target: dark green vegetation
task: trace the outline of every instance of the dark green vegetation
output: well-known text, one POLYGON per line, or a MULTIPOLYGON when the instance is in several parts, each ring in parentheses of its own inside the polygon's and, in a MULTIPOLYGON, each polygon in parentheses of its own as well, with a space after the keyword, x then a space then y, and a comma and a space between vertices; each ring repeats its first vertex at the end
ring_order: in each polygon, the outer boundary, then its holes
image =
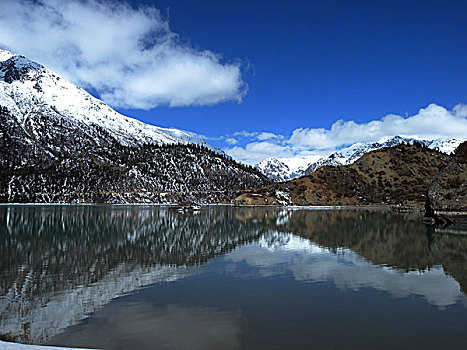
POLYGON ((148 144, 127 146, 119 142, 109 133, 97 126, 80 128, 77 124, 64 118, 56 118, 35 113, 34 118, 26 118, 22 126, 15 118, 11 117, 6 107, 1 107, 0 114, 0 202, 53 202, 124 203, 141 202, 168 203, 190 201, 213 202, 227 202, 243 191, 261 187, 271 182, 264 175, 252 167, 240 164, 225 155, 196 144, 148 144), (30 128, 28 123, 35 123, 30 128))

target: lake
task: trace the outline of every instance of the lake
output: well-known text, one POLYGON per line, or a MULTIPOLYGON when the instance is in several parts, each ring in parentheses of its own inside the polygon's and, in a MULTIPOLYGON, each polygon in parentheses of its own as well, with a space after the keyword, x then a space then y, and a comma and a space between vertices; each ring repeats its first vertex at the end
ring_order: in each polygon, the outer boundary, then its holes
POLYGON ((436 349, 467 349, 467 235, 461 230, 440 231, 421 223, 418 217, 380 211, 271 209, 261 208, 209 207, 193 212, 184 212, 157 206, 0 206, 0 339, 26 343, 113 349, 436 349))

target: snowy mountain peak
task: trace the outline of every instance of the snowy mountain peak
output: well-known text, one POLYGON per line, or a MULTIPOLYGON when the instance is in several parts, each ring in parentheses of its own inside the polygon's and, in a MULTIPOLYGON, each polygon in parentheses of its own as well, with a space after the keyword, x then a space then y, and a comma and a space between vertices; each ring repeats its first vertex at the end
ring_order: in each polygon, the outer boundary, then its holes
POLYGON ((288 167, 285 163, 274 157, 270 157, 255 165, 259 168, 275 166, 282 167, 288 169, 288 167))
POLYGON ((195 134, 177 129, 167 129, 147 124, 132 118, 123 115, 117 112, 100 100, 70 82, 66 79, 43 66, 21 55, 17 55, 5 50, 0 50, 0 105, 8 108, 20 123, 25 123, 26 119, 31 119, 38 114, 51 116, 54 120, 64 120, 71 121, 82 127, 100 128, 108 132, 119 142, 124 145, 134 145, 148 143, 152 144, 165 143, 196 143, 212 148, 195 134))
POLYGON ((166 129, 146 124, 120 114, 101 101, 45 67, 22 56, 2 52, 0 64, 0 170, 0 193, 4 194, 1 202, 131 203, 227 202, 234 198, 237 192, 266 185, 271 182, 254 169, 237 163, 227 156, 203 147, 195 147, 193 143, 204 143, 195 134, 175 129, 166 129))
POLYGON ((461 143, 465 141, 465 139, 455 138, 440 138, 430 142, 429 147, 429 148, 437 150, 443 153, 450 154, 452 154, 457 148, 461 143))
POLYGON ((274 157, 270 157, 255 165, 255 167, 264 174, 274 181, 279 182, 289 180, 289 176, 290 170, 288 166, 285 163, 274 157))
POLYGON ((311 159, 303 166, 303 158, 279 159, 272 157, 266 159, 260 163, 256 164, 256 168, 271 179, 277 182, 287 181, 297 177, 309 174, 324 166, 335 166, 348 165, 353 163, 362 156, 369 152, 386 147, 393 147, 403 143, 411 144, 418 142, 427 147, 448 154, 452 154, 456 149, 466 139, 454 138, 441 138, 433 140, 422 140, 400 136, 396 136, 389 138, 384 138, 376 142, 372 142, 366 143, 358 142, 337 151, 326 157, 315 157, 311 159), (301 164, 301 166, 292 166, 292 164, 301 164))
POLYGON ((271 179, 277 182, 287 181, 302 175, 304 171, 311 162, 319 158, 319 156, 310 156, 290 158, 280 158, 280 159, 273 157, 268 158, 259 163, 256 164, 255 167, 271 179))
POLYGON ((418 142, 427 147, 447 154, 451 154, 465 140, 457 138, 441 138, 433 140, 421 140, 407 137, 395 136, 395 137, 383 139, 378 142, 366 143, 356 143, 348 147, 342 149, 334 153, 327 157, 322 158, 315 162, 310 164, 302 175, 311 173, 324 166, 338 166, 351 164, 368 152, 387 147, 393 147, 402 143, 413 144, 414 142, 418 142))

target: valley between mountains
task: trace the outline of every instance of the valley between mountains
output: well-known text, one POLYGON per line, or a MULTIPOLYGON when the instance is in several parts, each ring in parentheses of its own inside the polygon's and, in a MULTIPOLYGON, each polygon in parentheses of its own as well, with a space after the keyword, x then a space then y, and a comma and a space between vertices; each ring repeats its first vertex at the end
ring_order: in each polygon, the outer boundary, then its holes
POLYGON ((22 56, 0 49, 0 203, 155 203, 160 204, 201 203, 233 203, 239 205, 366 205, 382 204, 426 207, 428 212, 462 212, 467 210, 467 143, 462 139, 419 140, 397 136, 375 143, 357 143, 312 163, 295 162, 299 167, 275 158, 267 159, 254 167, 240 163, 208 144, 193 133, 181 130, 156 127, 122 115, 88 93, 45 67, 22 56))

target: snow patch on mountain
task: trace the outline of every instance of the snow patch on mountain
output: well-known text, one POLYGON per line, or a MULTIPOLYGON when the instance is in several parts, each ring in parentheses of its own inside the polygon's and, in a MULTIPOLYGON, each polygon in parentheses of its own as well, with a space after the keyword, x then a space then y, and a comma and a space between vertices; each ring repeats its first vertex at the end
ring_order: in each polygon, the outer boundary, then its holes
POLYGON ((467 139, 455 138, 440 138, 430 142, 428 146, 429 148, 437 150, 443 153, 449 154, 453 154, 453 153, 461 143, 462 143, 467 139))
POLYGON ((255 165, 256 168, 271 179, 277 182, 287 181, 290 173, 292 173, 290 169, 285 163, 274 157, 270 157, 255 165))
POLYGON ((0 62, 1 62, 5 61, 9 59, 14 55, 10 52, 5 50, 0 49, 0 62))
POLYGON ((321 156, 314 155, 310 156, 304 157, 280 158, 270 157, 255 165, 255 167, 268 177, 276 182, 281 182, 290 180, 296 177, 301 176, 310 163, 317 160, 321 158, 321 156))
POLYGON ((458 138, 441 138, 433 140, 421 140, 398 136, 393 137, 394 138, 380 140, 379 142, 369 143, 356 143, 348 147, 342 149, 309 165, 302 175, 311 173, 324 166, 335 166, 348 165, 353 163, 362 156, 367 153, 375 150, 387 147, 393 147, 402 143, 413 144, 414 142, 418 142, 427 147, 448 154, 452 154, 459 145, 465 140, 458 138))
POLYGON ((270 157, 256 164, 256 168, 275 182, 281 182, 290 180, 311 173, 324 166, 335 166, 348 165, 353 163, 365 154, 372 151, 386 147, 393 147, 403 143, 411 144, 418 142, 427 147, 448 154, 452 154, 460 144, 467 139, 457 138, 440 138, 433 140, 422 140, 406 137, 397 136, 390 138, 383 138, 377 142, 365 143, 359 142, 351 145, 324 157, 317 155, 311 155, 306 157, 284 158, 278 158, 270 157))
POLYGON ((0 104, 8 108, 20 123, 24 123, 26 119, 35 117, 39 110, 43 114, 46 108, 50 114, 92 127, 97 126, 107 131, 123 145, 140 145, 146 143, 154 144, 189 143, 201 144, 207 147, 212 148, 196 134, 182 130, 165 128, 147 124, 119 113, 81 88, 76 86, 64 78, 41 65, 22 56, 0 49, 0 104))

